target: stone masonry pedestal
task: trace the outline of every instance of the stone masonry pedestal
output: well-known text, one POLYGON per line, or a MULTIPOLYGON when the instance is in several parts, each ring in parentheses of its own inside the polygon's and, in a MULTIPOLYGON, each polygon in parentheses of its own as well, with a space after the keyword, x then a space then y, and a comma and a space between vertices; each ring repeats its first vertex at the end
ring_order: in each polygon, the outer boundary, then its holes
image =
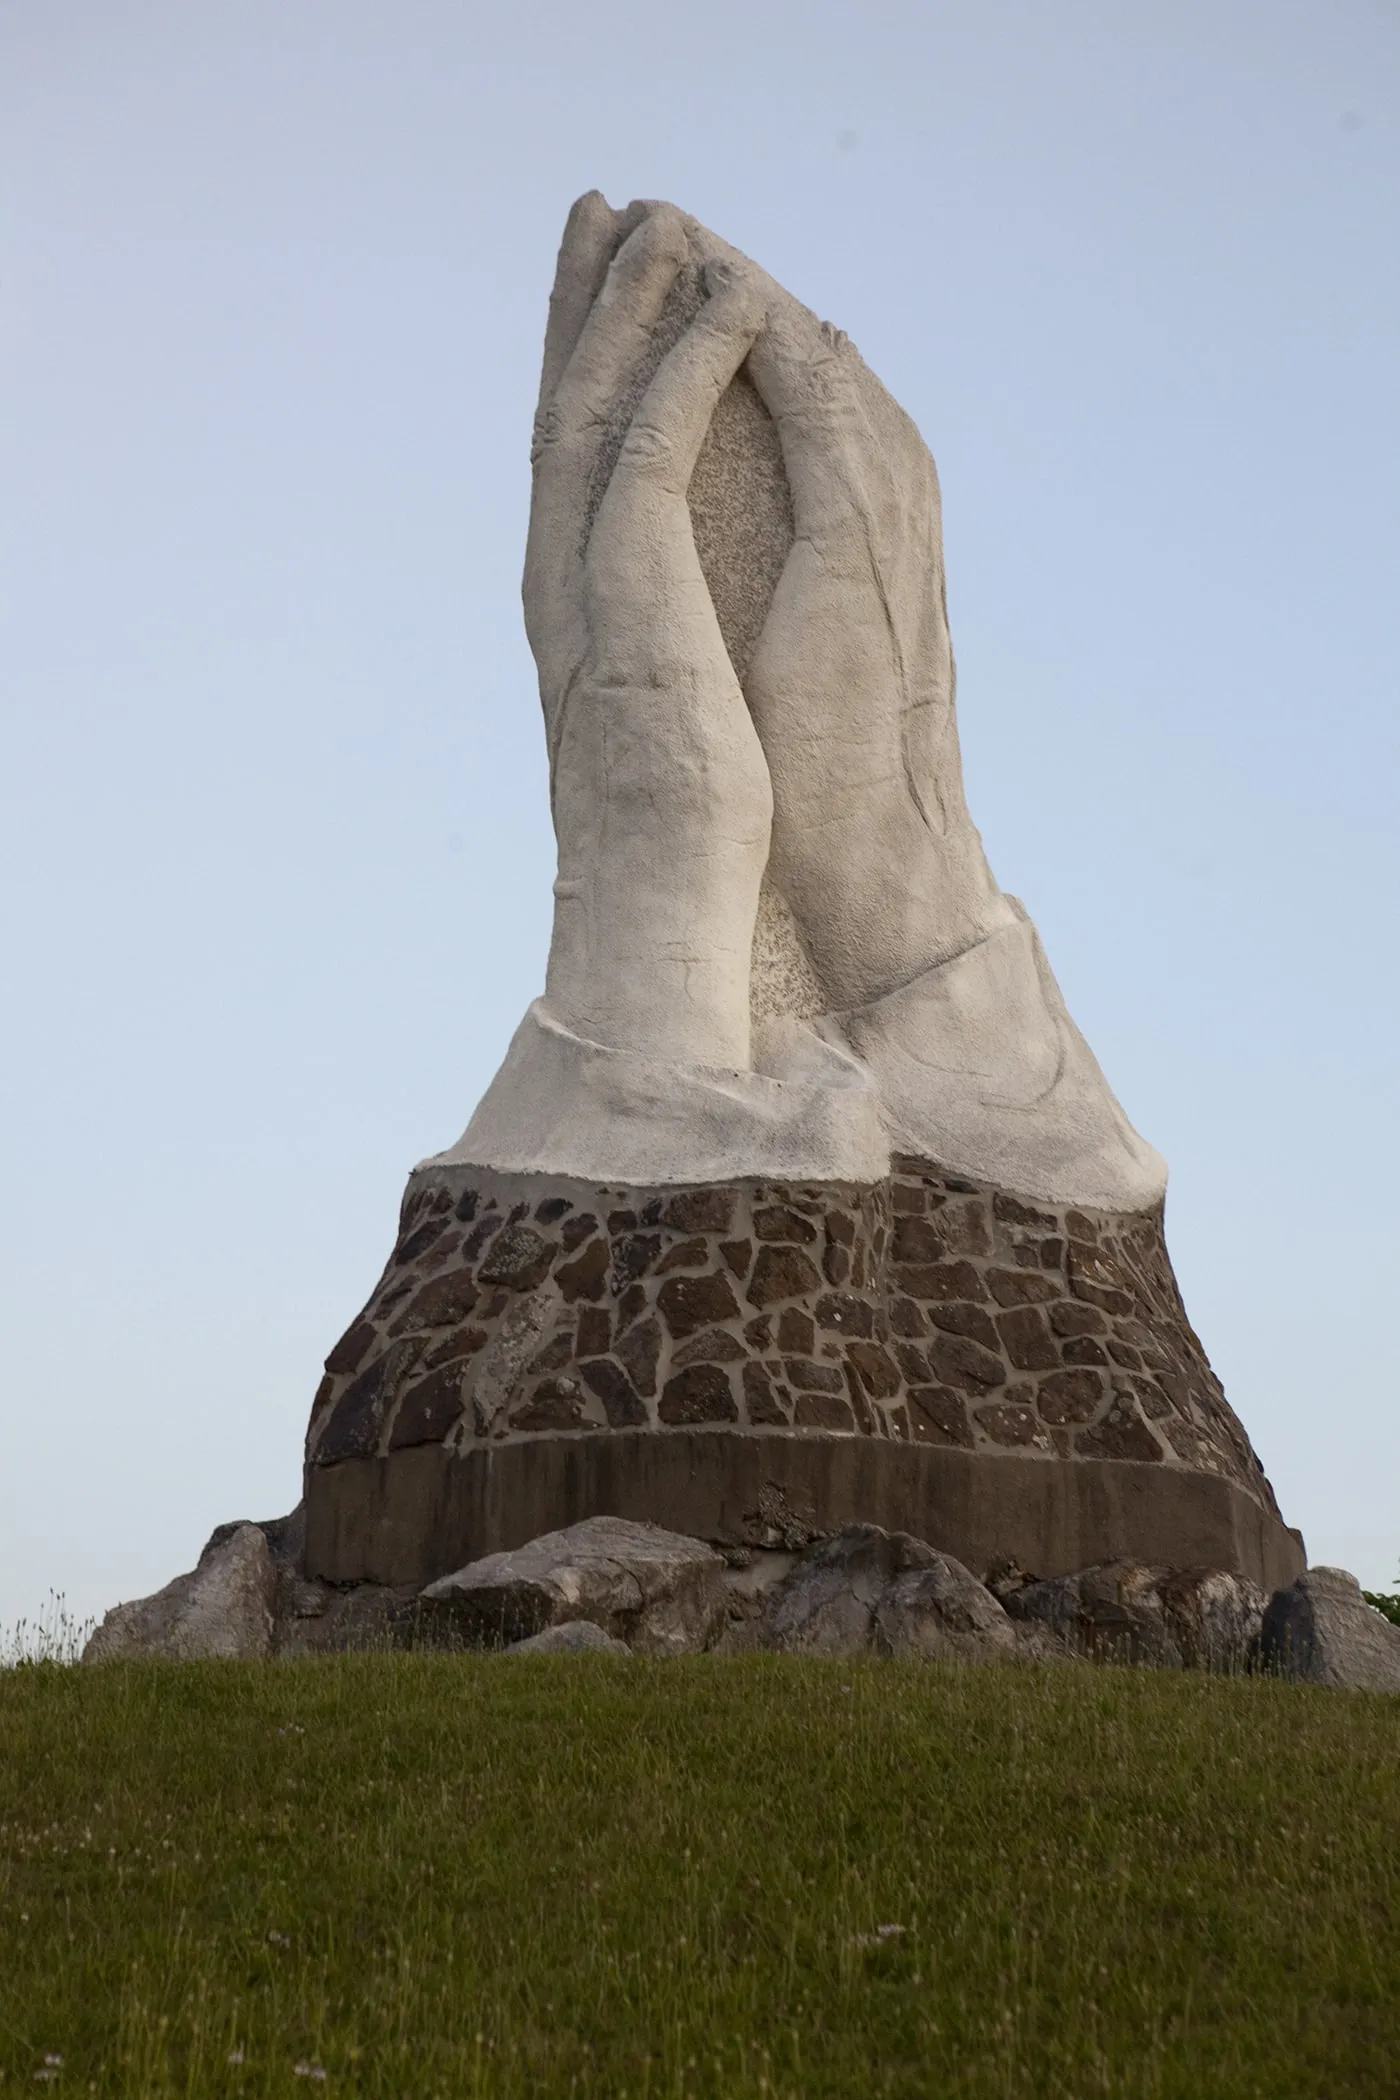
POLYGON ((619 1514, 731 1545, 791 1547, 859 1520, 913 1532, 981 1573, 1002 1558, 1047 1576, 1115 1558, 1227 1569, 1275 1590, 1304 1567, 1301 1539, 1282 1523, 1269 1484, 1187 1320, 1166 1251, 1160 1210, 1126 1216, 1032 1203, 908 1157, 872 1186, 754 1182, 640 1190, 434 1164, 411 1177, 392 1256, 364 1311, 331 1352, 309 1425, 306 1468, 307 1573, 329 1581, 421 1586, 472 1559, 595 1514, 619 1514))

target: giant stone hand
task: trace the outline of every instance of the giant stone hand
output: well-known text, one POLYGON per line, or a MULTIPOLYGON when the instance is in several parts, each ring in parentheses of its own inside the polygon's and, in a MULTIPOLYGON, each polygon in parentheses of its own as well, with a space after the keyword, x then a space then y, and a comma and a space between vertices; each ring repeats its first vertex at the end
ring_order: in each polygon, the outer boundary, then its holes
POLYGON ((923 439, 848 342, 738 253, 666 204, 613 214, 596 194, 575 206, 561 251, 543 373, 525 601, 546 716, 560 870, 547 986, 457 1154, 524 1165, 543 1108, 581 1170, 607 1172, 611 1148, 639 1170, 638 1125, 652 1128, 644 1160, 657 1179, 724 1170, 854 1176, 878 1170, 892 1147, 1042 1198, 1137 1209, 1161 1196, 1163 1163, 1130 1127, 1067 1012, 1027 914, 997 887, 964 800, 945 600, 937 474, 923 439), (746 519, 771 504, 754 417, 768 411, 792 522, 775 573, 743 572, 746 519), (725 443, 730 452, 723 533, 705 531, 706 461, 725 443), (747 438, 721 412, 747 399, 747 438))

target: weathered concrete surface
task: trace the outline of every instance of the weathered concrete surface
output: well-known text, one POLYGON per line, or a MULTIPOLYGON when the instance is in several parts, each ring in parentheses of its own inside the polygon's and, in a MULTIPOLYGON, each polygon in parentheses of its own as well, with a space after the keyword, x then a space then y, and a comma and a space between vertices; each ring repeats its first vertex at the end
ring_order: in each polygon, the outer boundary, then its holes
POLYGON ((1311 1569, 1272 1597, 1264 1614, 1260 1644, 1261 1663, 1296 1681, 1369 1691, 1400 1692, 1400 1631, 1364 1600, 1357 1578, 1345 1570, 1323 1567, 1311 1569))
POLYGON ((1304 1562, 1300 1541, 1237 1486, 1213 1474, 1115 1460, 1052 1461, 829 1434, 683 1429, 665 1432, 613 1431, 477 1447, 457 1455, 433 1445, 325 1468, 308 1491, 308 1557, 312 1572, 340 1582, 428 1583, 480 1551, 513 1548, 546 1531, 602 1512, 653 1522, 683 1534, 738 1545, 795 1545, 859 1521, 921 1535, 977 1572, 1009 1552, 1030 1569, 1060 1574, 1120 1556, 1227 1568, 1269 1591, 1294 1578, 1304 1562))
POLYGON ((703 1541, 612 1516, 597 1516, 533 1540, 513 1551, 491 1555, 427 1586, 418 1601, 417 1626, 430 1637, 459 1639, 467 1646, 509 1645, 570 1621, 589 1620, 637 1651, 655 1654, 692 1652, 712 1645, 727 1620, 723 1559, 703 1541))
POLYGON ((215 1533, 194 1570, 180 1576, 152 1596, 118 1605, 108 1612, 86 1646, 83 1661, 96 1662, 161 1657, 184 1660, 265 1657, 271 1651, 278 1568, 260 1526, 242 1522, 215 1533))

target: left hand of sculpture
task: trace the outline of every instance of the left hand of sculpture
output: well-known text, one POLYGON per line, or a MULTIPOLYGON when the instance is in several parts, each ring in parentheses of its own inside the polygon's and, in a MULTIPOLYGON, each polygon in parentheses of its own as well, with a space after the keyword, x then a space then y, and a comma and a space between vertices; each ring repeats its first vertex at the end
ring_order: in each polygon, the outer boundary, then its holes
POLYGON ((535 474, 523 599, 546 719, 558 857, 555 921, 545 993, 552 1015, 574 1034, 609 1048, 690 1064, 745 1068, 749 1059, 749 962, 759 888, 769 849, 771 793, 763 751, 727 654, 696 552, 685 492, 718 399, 750 349, 764 317, 754 269, 740 261, 716 260, 707 269, 708 300, 656 371, 633 414, 605 490, 598 490, 608 429, 644 361, 652 333, 688 251, 684 221, 670 206, 649 213, 617 250, 616 219, 596 193, 576 204, 565 233, 552 303, 534 451, 535 474))

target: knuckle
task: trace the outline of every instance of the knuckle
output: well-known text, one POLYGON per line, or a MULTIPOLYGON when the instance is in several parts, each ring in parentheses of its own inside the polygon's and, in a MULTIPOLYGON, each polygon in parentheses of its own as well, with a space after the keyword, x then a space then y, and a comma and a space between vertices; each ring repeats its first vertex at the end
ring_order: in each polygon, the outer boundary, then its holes
POLYGON ((593 429, 592 419, 586 416, 569 413, 558 407, 552 406, 537 417, 532 432, 530 455, 532 464, 537 470, 546 462, 557 463, 558 471, 565 471, 567 464, 584 457, 593 429))
POLYGON ((623 442, 619 456, 621 462, 631 469, 651 469, 664 466, 672 456, 671 440, 665 431, 653 422, 634 421, 623 442))
POLYGON ((556 403, 551 402, 537 411, 532 430, 531 445, 531 460, 535 464, 548 452, 559 447, 564 431, 563 421, 556 403))

